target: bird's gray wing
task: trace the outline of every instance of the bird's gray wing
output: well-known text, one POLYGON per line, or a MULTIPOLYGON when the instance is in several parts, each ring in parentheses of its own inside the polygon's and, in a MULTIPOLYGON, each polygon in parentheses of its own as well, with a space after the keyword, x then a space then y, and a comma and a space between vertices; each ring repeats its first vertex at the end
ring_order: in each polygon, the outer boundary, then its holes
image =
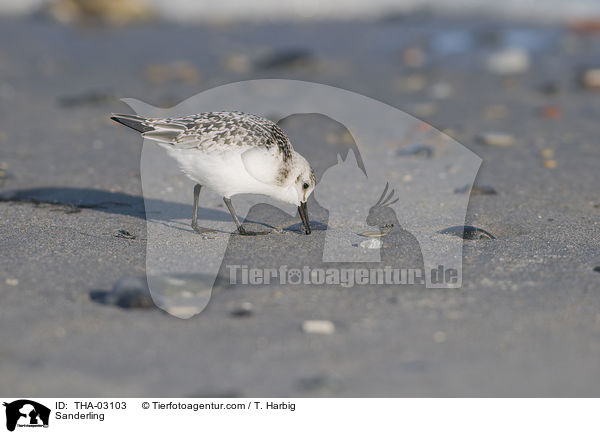
POLYGON ((264 148, 277 153, 284 162, 291 158, 293 149, 285 133, 274 123, 266 119, 253 115, 236 112, 209 112, 180 118, 148 119, 143 124, 153 129, 142 133, 143 137, 165 144, 170 144, 177 148, 197 148, 207 151, 224 149, 231 146, 238 146, 264 148))

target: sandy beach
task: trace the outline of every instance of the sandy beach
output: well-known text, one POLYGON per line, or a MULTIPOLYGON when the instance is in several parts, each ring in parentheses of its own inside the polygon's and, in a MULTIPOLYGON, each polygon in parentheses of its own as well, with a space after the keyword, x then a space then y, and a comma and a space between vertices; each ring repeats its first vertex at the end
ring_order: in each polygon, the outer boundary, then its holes
MULTIPOLYGON (((600 26, 592 22, 544 24, 515 19, 445 16, 417 11, 388 18, 254 23, 227 22, 180 24, 158 18, 116 27, 100 23, 60 23, 46 15, 0 17, 0 389, 5 396, 144 396, 235 397, 258 396, 597 396, 600 388, 600 252, 598 170, 600 166, 599 113, 600 26), (368 96, 409 114, 456 140, 483 160, 470 196, 465 223, 489 232, 495 239, 464 240, 461 289, 427 289, 419 285, 354 286, 231 285, 220 279, 204 312, 183 321, 156 308, 140 292, 114 297, 115 282, 128 277, 125 288, 135 288, 146 273, 147 230, 140 172, 142 138, 109 120, 112 112, 132 112, 119 98, 135 98, 157 107, 168 108, 202 91, 242 80, 276 78, 317 82, 368 96)), ((300 219, 265 205, 251 208, 248 219, 290 229, 258 239, 231 237, 222 266, 249 262, 260 268, 300 258, 309 265, 314 245, 296 229, 300 219)), ((281 126, 314 165, 318 176, 351 144, 342 125, 316 113, 288 117, 281 126)), ((309 207, 317 235, 328 227, 328 211, 312 197, 309 207)), ((436 150, 398 156, 392 158, 437 159, 436 150)), ((456 191, 457 199, 470 193, 456 191)))

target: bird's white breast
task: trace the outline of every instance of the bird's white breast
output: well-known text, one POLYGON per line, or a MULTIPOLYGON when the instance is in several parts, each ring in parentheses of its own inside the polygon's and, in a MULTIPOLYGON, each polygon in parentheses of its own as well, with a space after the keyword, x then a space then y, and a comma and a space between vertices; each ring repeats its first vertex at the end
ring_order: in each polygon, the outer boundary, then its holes
POLYGON ((230 197, 237 194, 262 194, 277 198, 281 193, 282 187, 269 183, 261 182, 249 173, 243 162, 242 155, 247 149, 243 145, 226 152, 202 152, 197 149, 168 149, 168 153, 175 159, 183 172, 192 180, 211 189, 224 197, 230 197))

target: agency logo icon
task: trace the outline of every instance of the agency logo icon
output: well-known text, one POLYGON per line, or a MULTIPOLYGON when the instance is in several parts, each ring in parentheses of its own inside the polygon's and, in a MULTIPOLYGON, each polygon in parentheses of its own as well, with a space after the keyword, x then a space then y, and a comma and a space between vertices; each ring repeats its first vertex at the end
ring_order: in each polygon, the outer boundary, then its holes
POLYGON ((21 399, 8 403, 4 403, 6 415, 6 427, 8 431, 14 431, 16 427, 23 428, 48 427, 51 410, 45 406, 32 400, 21 399))

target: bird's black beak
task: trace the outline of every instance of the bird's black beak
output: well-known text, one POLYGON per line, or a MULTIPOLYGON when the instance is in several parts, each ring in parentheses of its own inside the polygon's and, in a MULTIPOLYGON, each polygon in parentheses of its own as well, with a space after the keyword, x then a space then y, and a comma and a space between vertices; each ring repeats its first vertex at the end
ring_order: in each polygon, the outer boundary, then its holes
POLYGON ((298 207, 298 211, 300 215, 305 231, 307 235, 311 233, 310 223, 307 210, 307 203, 305 202, 301 202, 300 206, 298 207))

